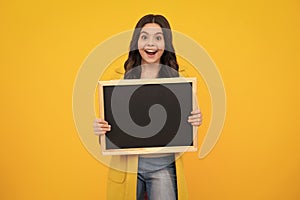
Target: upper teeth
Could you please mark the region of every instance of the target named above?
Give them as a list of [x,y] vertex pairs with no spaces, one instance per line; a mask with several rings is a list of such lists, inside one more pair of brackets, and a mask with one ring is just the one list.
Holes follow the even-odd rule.
[[157,51],[154,50],[145,50],[148,52],[152,52],[150,53],[155,52]]

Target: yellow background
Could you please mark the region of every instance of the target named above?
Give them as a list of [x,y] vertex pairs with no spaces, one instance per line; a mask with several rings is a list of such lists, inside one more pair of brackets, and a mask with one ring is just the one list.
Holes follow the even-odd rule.
[[299,78],[300,66],[300,2],[296,0],[282,1],[187,1],[159,0],[147,1],[130,1],[4,1],[0,3],[1,46],[0,59],[1,71],[0,76],[1,90],[0,199],[6,200],[63,199],[105,199],[105,193],[107,168],[91,156],[82,145],[75,128],[72,113],[72,96],[73,84],[81,64],[94,47],[109,37],[122,31],[132,29],[139,18],[147,13],[160,13],[167,17],[173,29],[190,36],[205,48],[218,66],[225,85],[227,98],[227,117],[221,138],[212,152],[204,160],[199,160],[196,153],[188,153],[184,159],[190,199],[194,200],[203,199],[208,200],[231,199],[293,200],[300,199],[300,130],[299,126],[300,110]]

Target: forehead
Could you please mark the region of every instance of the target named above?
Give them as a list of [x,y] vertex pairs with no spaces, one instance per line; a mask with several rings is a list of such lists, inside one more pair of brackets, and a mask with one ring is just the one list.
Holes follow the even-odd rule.
[[141,30],[141,32],[145,32],[151,34],[162,33],[162,29],[158,24],[154,23],[149,23],[145,24]]

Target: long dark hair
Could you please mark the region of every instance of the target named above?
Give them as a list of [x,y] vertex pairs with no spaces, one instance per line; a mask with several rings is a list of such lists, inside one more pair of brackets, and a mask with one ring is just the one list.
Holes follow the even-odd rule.
[[[140,68],[141,62],[141,57],[138,48],[138,40],[140,36],[140,32],[144,25],[148,23],[155,23],[159,25],[162,29],[165,43],[165,47],[163,55],[161,56],[160,63],[163,67],[161,69],[159,73],[159,77],[177,77],[178,75],[177,71],[179,67],[177,61],[175,51],[172,42],[172,35],[171,28],[169,23],[165,17],[161,15],[156,15],[150,14],[146,15],[139,20],[135,27],[132,38],[130,44],[130,49],[128,57],[124,64],[124,68],[126,73],[131,70],[135,71],[139,71],[138,73],[129,73],[132,74],[140,74]],[[125,74],[125,78],[140,78],[135,75],[129,75],[131,76]]]

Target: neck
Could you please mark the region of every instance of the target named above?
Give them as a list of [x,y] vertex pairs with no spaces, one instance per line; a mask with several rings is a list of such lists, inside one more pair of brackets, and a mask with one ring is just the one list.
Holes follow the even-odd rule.
[[150,64],[146,63],[142,63],[141,69],[142,69],[141,75],[141,79],[157,78],[159,72],[161,67],[159,63],[152,63]]

